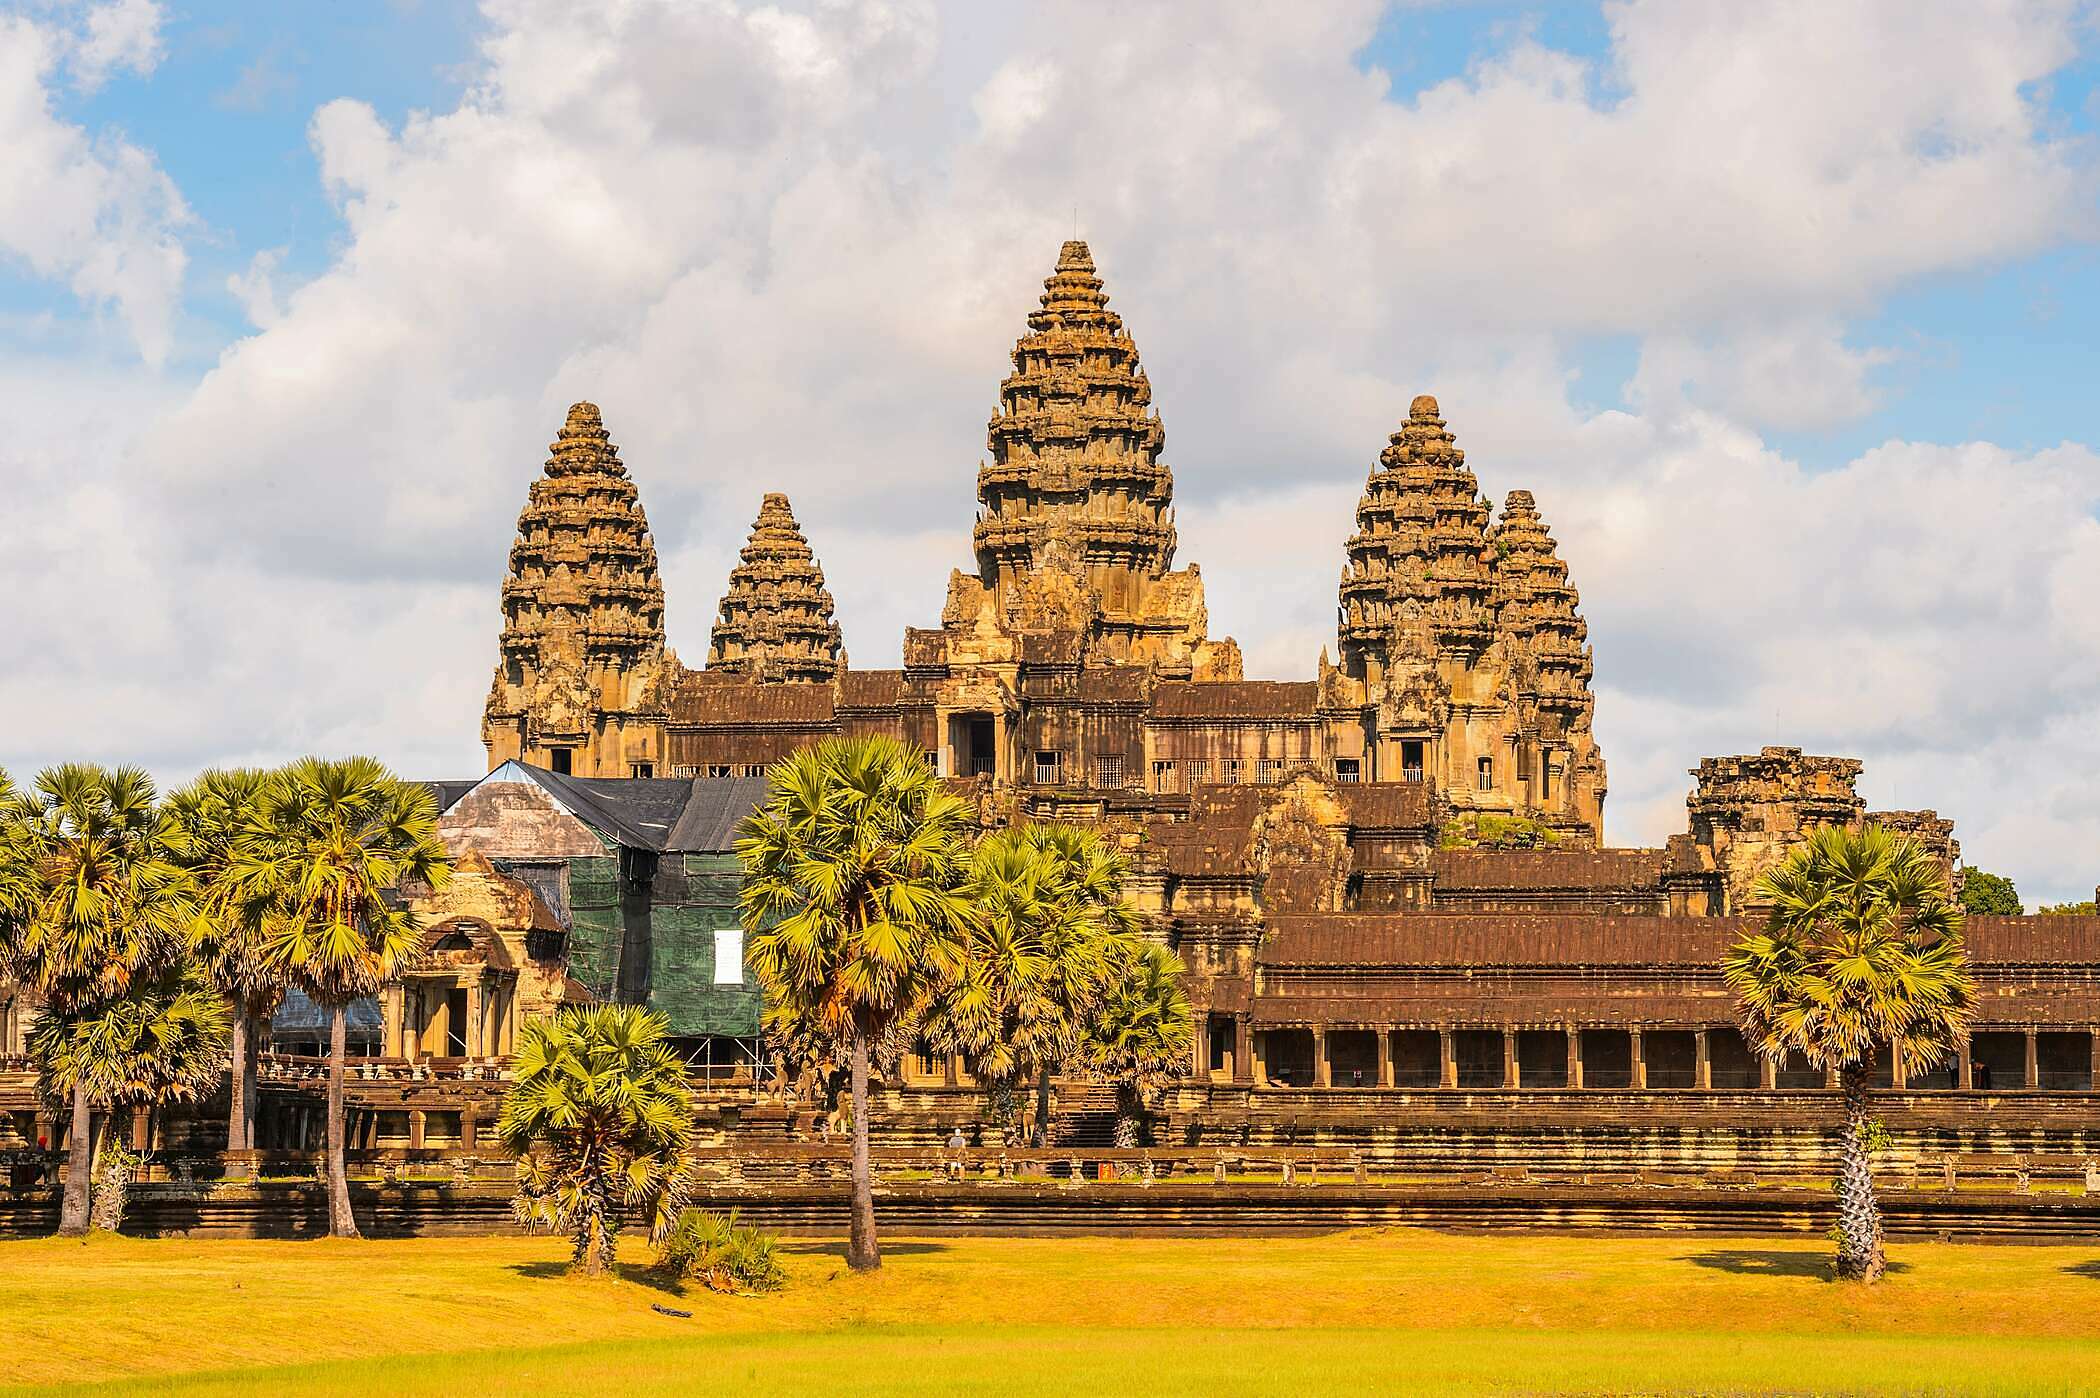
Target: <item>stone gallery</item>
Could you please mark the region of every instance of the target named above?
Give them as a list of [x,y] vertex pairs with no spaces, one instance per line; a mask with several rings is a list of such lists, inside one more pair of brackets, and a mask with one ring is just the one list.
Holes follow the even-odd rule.
[[[1434,397],[1414,398],[1372,466],[1353,522],[1338,520],[1337,636],[1309,681],[1245,679],[1236,642],[1210,635],[1200,570],[1175,566],[1174,483],[1148,378],[1084,242],[1065,243],[1001,383],[978,481],[973,565],[953,572],[937,626],[906,631],[900,669],[854,669],[817,554],[783,494],[764,494],[696,669],[669,650],[657,556],[637,486],[594,404],[571,408],[517,523],[483,728],[490,776],[435,786],[462,879],[418,903],[429,928],[420,958],[361,1020],[369,1058],[351,1086],[361,1144],[471,1144],[493,1118],[518,1021],[565,1003],[610,999],[662,1009],[704,1078],[752,1098],[771,1070],[736,920],[734,836],[773,761],[830,735],[891,734],[919,750],[991,827],[1031,819],[1081,820],[1118,836],[1152,930],[1182,957],[1198,1029],[1188,1075],[1156,1105],[1151,1138],[1165,1145],[1345,1145],[1389,1159],[1585,1162],[1594,1167],[1787,1165],[1827,1152],[1837,1112],[1823,1074],[1749,1053],[1718,970],[1723,950],[1757,919],[1756,879],[1817,827],[1875,821],[1914,836],[1962,878],[1953,824],[1931,811],[1868,812],[1856,789],[1861,763],[1783,746],[1697,761],[1683,831],[1658,849],[1603,845],[1607,768],[1593,736],[1593,663],[1578,593],[1532,492],[1514,488],[1494,510]],[[1899,1149],[2089,1153],[2100,1015],[2100,919],[2054,916],[1969,920],[1981,1013],[1955,1060],[1921,1081],[1882,1061],[1883,1119]],[[980,1117],[983,1098],[954,1059],[914,1051],[894,1076],[880,1129],[889,1140],[933,1140]],[[311,1141],[314,1024],[292,1007],[280,1019],[267,1114],[279,1145]],[[1086,1083],[1062,1091],[1061,1141],[1106,1143],[1107,1119]],[[0,1115],[22,1139],[39,1130],[26,1079],[12,1079]],[[777,1139],[782,1124],[750,1109],[724,1121],[727,1141]],[[25,1010],[0,988],[0,1054],[21,1054]]]

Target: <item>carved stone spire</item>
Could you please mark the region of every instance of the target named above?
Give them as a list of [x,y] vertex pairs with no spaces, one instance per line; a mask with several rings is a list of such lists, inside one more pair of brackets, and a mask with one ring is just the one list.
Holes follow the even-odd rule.
[[1101,588],[1109,613],[1139,611],[1146,581],[1167,573],[1177,544],[1170,513],[1173,475],[1158,459],[1165,439],[1135,345],[1109,304],[1085,242],[1064,242],[1056,266],[1012,356],[1014,371],[1001,383],[1001,409],[989,423],[990,461],[979,468],[978,491],[983,510],[973,532],[981,579],[1004,599],[1021,582],[1040,570],[1057,569]]
[[484,739],[493,763],[519,756],[582,774],[628,775],[630,764],[622,736],[631,721],[662,708],[654,690],[665,665],[664,599],[654,544],[637,493],[593,403],[573,404],[521,514],[502,593],[501,652],[485,714]]
[[1501,518],[1490,534],[1497,584],[1496,626],[1518,669],[1525,672],[1524,698],[1536,702],[1547,730],[1588,730],[1594,707],[1590,686],[1594,668],[1577,590],[1568,582],[1569,570],[1539,514],[1531,491],[1510,491]]
[[1339,640],[1345,671],[1358,679],[1379,679],[1396,649],[1420,650],[1424,642],[1441,654],[1478,655],[1493,639],[1493,587],[1486,533],[1490,511],[1432,396],[1414,398],[1408,421],[1392,435],[1369,479],[1357,510],[1358,530],[1347,542],[1347,561],[1340,589]]
[[826,681],[835,678],[842,667],[841,634],[822,572],[784,494],[768,493],[729,581],[711,637],[707,667],[756,679]]

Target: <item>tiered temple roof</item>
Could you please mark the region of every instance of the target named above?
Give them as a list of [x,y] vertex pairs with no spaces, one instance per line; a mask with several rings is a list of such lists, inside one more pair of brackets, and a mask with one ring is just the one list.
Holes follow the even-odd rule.
[[1346,544],[1348,560],[1341,579],[1339,639],[1345,672],[1359,679],[1378,679],[1403,652],[1416,659],[1425,648],[1444,654],[1479,654],[1493,638],[1493,587],[1486,534],[1490,511],[1432,396],[1414,398],[1408,421],[1392,435],[1369,479],[1357,511],[1358,530]]
[[1590,689],[1594,663],[1587,642],[1587,626],[1579,611],[1579,592],[1569,583],[1569,568],[1561,558],[1528,490],[1509,491],[1502,516],[1490,533],[1496,581],[1496,626],[1508,653],[1518,696],[1548,740],[1588,729],[1595,704]]
[[[1165,438],[1135,344],[1109,303],[1085,242],[1067,241],[1012,357],[1014,371],[1001,384],[1001,408],[988,425],[989,462],[980,467],[978,486],[983,511],[973,534],[982,579],[1004,592],[1012,581],[1052,566],[1087,578],[1123,570],[1158,578],[1171,566],[1176,540],[1171,518],[1172,472],[1158,459]],[[1136,600],[1109,597],[1112,608]]]
[[664,599],[654,542],[636,490],[594,403],[573,404],[521,514],[502,593],[504,624],[483,734],[494,756],[587,749],[606,723],[646,708],[665,661]]
[[784,494],[768,493],[729,581],[711,637],[707,668],[759,679],[829,681],[843,669],[841,634],[824,576]]

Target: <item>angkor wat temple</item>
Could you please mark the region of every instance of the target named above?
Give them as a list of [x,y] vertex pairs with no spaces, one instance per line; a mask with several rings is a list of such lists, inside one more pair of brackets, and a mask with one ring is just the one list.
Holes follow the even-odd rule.
[[[1814,827],[1872,819],[1913,833],[1961,876],[1952,823],[1929,811],[1867,813],[1855,787],[1861,763],[1782,747],[1698,763],[1684,831],[1659,848],[1602,847],[1606,766],[1593,738],[1592,656],[1576,589],[1530,491],[1510,490],[1497,517],[1432,397],[1417,397],[1376,459],[1341,551],[1336,644],[1311,681],[1246,680],[1234,641],[1210,636],[1199,569],[1176,568],[1172,478],[1148,379],[1085,243],[1067,242],[1013,352],[978,474],[974,567],[953,572],[939,627],[906,631],[899,670],[850,667],[824,572],[783,496],[767,494],[719,606],[703,668],[687,669],[668,648],[654,547],[636,488],[593,404],[572,407],[519,522],[483,733],[492,765],[515,760],[571,777],[705,782],[756,776],[781,755],[833,733],[902,737],[976,799],[987,824],[1050,816],[1108,825],[1126,837],[1144,904],[1187,963],[1201,1014],[1196,1115],[1274,1087],[1750,1089],[1821,1084],[1752,1059],[1734,1028],[1716,961],[1753,907],[1755,879]],[[1986,1022],[1942,1085],[2090,1090],[2095,1070],[2100,938],[2088,919],[1974,920]]]

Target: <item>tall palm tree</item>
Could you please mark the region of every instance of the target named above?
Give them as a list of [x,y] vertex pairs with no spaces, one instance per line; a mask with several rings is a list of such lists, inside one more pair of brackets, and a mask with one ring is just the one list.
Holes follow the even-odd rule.
[[262,800],[272,774],[258,769],[209,770],[167,799],[176,858],[190,873],[197,886],[197,917],[191,945],[211,980],[228,1002],[231,1021],[227,1149],[255,1149],[256,1072],[260,1033],[281,1003],[288,984],[282,967],[265,953],[261,902],[242,895],[233,876],[237,845],[262,819]]
[[1969,1029],[1976,993],[1961,935],[1964,917],[1936,860],[1916,843],[1870,824],[1863,829],[1825,827],[1757,882],[1756,899],[1771,906],[1764,931],[1744,936],[1723,958],[1724,975],[1736,998],[1744,1035],[1755,1050],[1778,1063],[1797,1053],[1814,1067],[1837,1071],[1844,1098],[1837,1271],[1841,1277],[1877,1282],[1885,1268],[1882,1230],[1868,1155],[1870,1077],[1877,1052],[1885,1045],[1905,1074],[1921,1074],[1946,1061]]
[[[170,856],[168,824],[150,778],[139,769],[66,764],[42,772],[33,792],[10,803],[5,864],[26,865],[29,874],[0,877],[15,911],[1,928],[11,974],[34,992],[45,1016],[63,1022],[85,1021],[126,996],[134,986],[179,961],[193,910],[190,881]],[[71,1084],[72,1121],[60,1234],[77,1235],[87,1232],[94,1101],[87,1076],[75,1074]]]
[[[194,1100],[215,1088],[228,1046],[228,1009],[200,967],[184,958],[134,977],[122,996],[71,1014],[41,1013],[29,1043],[39,1067],[41,1092],[49,1101],[84,1096],[92,1108],[114,1113],[117,1107]],[[91,1226],[113,1232],[122,1220],[127,1171],[121,1164],[114,1174],[101,1163],[91,1163],[88,1174],[94,1181]],[[95,1157],[122,1161],[123,1151],[104,1147]],[[115,1133],[117,1122],[113,1114],[104,1141]]]
[[571,1232],[574,1239],[573,1269],[585,1275],[603,1275],[614,1262],[618,1228],[624,1215],[637,1210],[649,1217],[651,1239],[661,1240],[683,1207],[690,1189],[693,1104],[684,1062],[670,1045],[664,1017],[640,1007],[610,1005],[562,1012],[553,1019],[528,1022],[521,1031],[514,1067],[515,1080],[504,1105],[499,1128],[505,1145],[519,1156],[516,1215],[523,1224]]
[[934,1002],[927,1025],[936,1041],[963,1049],[974,1072],[1002,1088],[1033,1079],[1037,1096],[1037,1139],[1048,1139],[1050,1075],[1079,1056],[1088,1023],[1107,995],[1121,965],[1138,953],[1137,918],[1122,894],[1123,860],[1091,831],[1047,822],[998,831],[983,838],[971,856],[968,890],[976,911],[965,970]]
[[752,964],[780,1017],[845,1048],[850,1064],[853,1200],[848,1263],[858,1271],[880,1267],[869,1157],[869,1067],[872,1048],[919,1013],[936,987],[959,972],[971,907],[963,891],[970,809],[945,789],[919,752],[891,738],[835,738],[796,753],[770,769],[766,801],[747,819],[736,848],[744,875],[740,899]]
[[1146,1100],[1165,1082],[1190,1071],[1193,1034],[1192,1012],[1182,981],[1182,964],[1177,954],[1159,944],[1145,943],[1124,965],[1086,1027],[1085,1057],[1088,1065],[1116,1085],[1116,1146],[1126,1149],[1138,1147]]
[[331,1043],[327,1086],[327,1168],[331,1236],[358,1237],[346,1179],[344,1100],[347,1010],[353,1000],[375,994],[419,948],[420,925],[397,891],[410,882],[440,888],[449,880],[450,864],[436,833],[435,801],[426,787],[400,780],[374,758],[305,758],[274,774],[261,794],[259,816],[236,842],[229,877],[241,898],[256,905],[265,959],[328,1013]]

